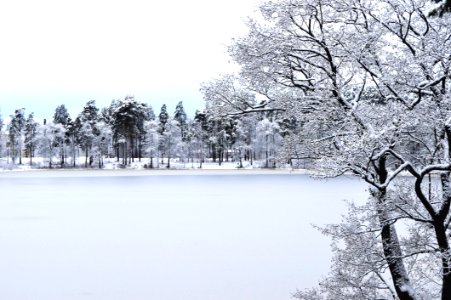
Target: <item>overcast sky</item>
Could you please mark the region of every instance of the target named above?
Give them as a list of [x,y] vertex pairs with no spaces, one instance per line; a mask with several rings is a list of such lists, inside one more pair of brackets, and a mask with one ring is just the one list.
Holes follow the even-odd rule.
[[0,5],[0,113],[5,119],[17,108],[26,108],[26,113],[34,112],[37,118],[52,118],[55,107],[64,103],[73,117],[77,115],[88,100],[96,100],[98,107],[108,106],[112,99],[118,99],[132,93],[137,100],[151,104],[158,114],[162,103],[167,103],[170,113],[174,110],[177,102],[182,100],[189,115],[204,105],[198,84],[233,68],[228,61],[226,46],[232,38],[244,34],[246,27],[244,23],[246,17],[253,14],[259,0],[181,0],[163,1],[129,0],[82,0],[74,1],[52,0],[19,0],[15,1],[3,1]]

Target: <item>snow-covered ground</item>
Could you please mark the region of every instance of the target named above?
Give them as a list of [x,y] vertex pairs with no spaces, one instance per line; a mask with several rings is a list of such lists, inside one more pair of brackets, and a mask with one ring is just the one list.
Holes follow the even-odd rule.
[[325,181],[314,180],[304,175],[287,171],[247,170],[156,170],[90,170],[36,171],[0,173],[0,294],[2,299],[15,300],[57,300],[86,299],[127,300],[153,299],[164,300],[246,300],[250,299],[269,300],[289,299],[296,290],[314,285],[320,277],[328,271],[330,258],[329,241],[309,225],[339,221],[340,213],[346,209],[342,199],[359,200],[366,198],[364,183],[347,177]]
[[[247,170],[262,169],[264,165],[264,161],[256,161],[252,164],[248,161],[243,161],[243,167],[239,169],[239,163],[230,161],[220,163],[209,160],[201,164],[197,161],[189,162],[184,162],[178,159],[171,159],[170,169],[174,170]],[[31,166],[28,158],[22,158],[22,164],[14,163],[8,158],[0,158],[0,172],[21,171],[48,169],[49,165],[48,160],[41,157],[34,157]],[[115,158],[105,158],[103,160],[103,165],[101,169],[106,170],[111,170],[124,169],[121,158],[119,161]],[[132,170],[149,169],[150,161],[148,158],[142,158],[141,161],[135,158],[134,162],[129,163],[125,169]],[[76,169],[98,170],[98,163],[94,162],[91,167],[85,168],[85,156],[79,156],[76,162]],[[162,163],[159,159],[153,158],[153,168],[150,170],[167,170],[167,161],[166,157]],[[58,158],[53,158],[52,169],[58,170],[60,167]],[[72,169],[72,164],[70,160],[66,164],[66,169]],[[280,167],[277,169],[293,169],[288,165],[285,167]]]

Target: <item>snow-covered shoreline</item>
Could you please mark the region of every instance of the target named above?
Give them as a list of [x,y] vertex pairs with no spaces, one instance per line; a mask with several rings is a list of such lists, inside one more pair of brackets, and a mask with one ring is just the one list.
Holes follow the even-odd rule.
[[302,170],[298,169],[294,170],[290,169],[216,169],[212,168],[204,169],[58,169],[27,169],[5,170],[0,170],[0,178],[5,177],[73,177],[124,176],[150,176],[155,175],[159,176],[168,175],[260,175],[283,174],[309,174],[308,170]]

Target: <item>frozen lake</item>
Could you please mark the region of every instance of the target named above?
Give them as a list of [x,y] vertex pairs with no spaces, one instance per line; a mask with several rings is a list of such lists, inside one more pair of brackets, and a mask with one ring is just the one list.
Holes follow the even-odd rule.
[[106,176],[102,173],[66,172],[0,173],[0,294],[2,299],[15,300],[57,300],[86,299],[119,300],[247,300],[251,299],[268,300],[290,299],[295,290],[315,285],[320,277],[328,272],[330,255],[329,240],[309,225],[337,222],[346,208],[343,199],[360,201],[366,197],[364,184],[353,178],[342,178],[325,181],[313,180],[306,176],[281,173],[253,174],[236,172],[232,175],[217,173],[171,173],[166,171],[123,173],[116,171],[113,176]]

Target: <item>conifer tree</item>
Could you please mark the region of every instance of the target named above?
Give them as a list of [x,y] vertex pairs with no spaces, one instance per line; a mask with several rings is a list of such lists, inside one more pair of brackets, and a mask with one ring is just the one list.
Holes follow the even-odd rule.
[[164,133],[166,124],[168,122],[169,116],[167,112],[167,109],[166,104],[163,104],[160,111],[159,118],[158,116],[159,122],[159,128],[158,132],[161,136]]
[[[69,114],[64,104],[62,104],[55,109],[54,117],[53,118],[53,122],[56,124],[60,124],[67,129],[66,127],[70,118]],[[64,167],[65,161],[65,137],[62,137],[58,139],[57,138],[56,142],[60,147],[61,167]]]
[[156,118],[155,113],[152,106],[150,105],[148,105],[147,108],[148,119],[151,121],[155,120]]
[[64,104],[62,104],[56,108],[54,113],[53,120],[54,123],[57,124],[67,125],[70,116]]
[[94,140],[94,135],[97,134],[95,126],[98,120],[98,114],[99,110],[96,106],[95,100],[91,100],[87,102],[79,116],[80,127],[79,128],[79,140],[81,145],[85,152],[85,167],[89,166],[88,165],[88,157],[89,159],[89,164],[92,165],[92,158],[89,154]]
[[35,149],[35,141],[37,133],[37,128],[38,124],[37,123],[34,119],[34,114],[30,113],[26,121],[25,128],[25,148],[27,156],[29,157],[30,165],[31,166],[33,162],[34,153]]
[[23,133],[25,126],[25,119],[24,114],[25,109],[23,108],[21,109],[16,109],[14,115],[11,115],[11,121],[9,125],[9,139],[11,150],[11,155],[14,163],[17,156],[19,159],[19,164],[22,164],[22,157],[23,137]]
[[144,122],[149,120],[148,109],[147,104],[136,101],[133,96],[128,96],[123,100],[119,101],[116,108],[113,113],[113,129],[116,136],[123,139],[123,164],[126,165],[128,154],[131,161],[137,156],[141,159],[141,153],[142,139],[144,138],[145,134]]
[[75,167],[76,165],[77,148],[79,144],[80,141],[79,136],[79,131],[81,126],[80,123],[80,118],[78,117],[77,116],[76,120],[71,120],[73,119],[69,118],[67,123],[66,128],[65,138],[68,144],[70,145],[72,161],[72,166]]
[[181,136],[183,141],[186,141],[187,131],[187,116],[183,106],[182,100],[177,104],[174,115],[174,120],[177,121],[179,127],[181,132]]

